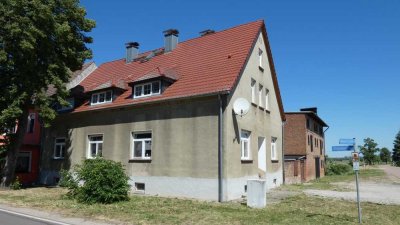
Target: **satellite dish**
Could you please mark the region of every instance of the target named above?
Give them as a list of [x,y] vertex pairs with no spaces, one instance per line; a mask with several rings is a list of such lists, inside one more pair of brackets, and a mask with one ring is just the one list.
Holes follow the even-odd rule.
[[245,115],[248,113],[250,107],[250,103],[244,98],[239,98],[237,99],[236,99],[233,105],[233,109],[236,115],[244,116]]

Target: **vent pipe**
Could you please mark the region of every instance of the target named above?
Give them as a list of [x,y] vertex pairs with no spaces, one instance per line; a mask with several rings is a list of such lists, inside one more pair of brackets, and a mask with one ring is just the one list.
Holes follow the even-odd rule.
[[164,52],[170,52],[175,49],[178,43],[178,39],[179,31],[175,29],[169,29],[165,31],[164,32],[164,48],[165,46]]
[[205,30],[198,33],[202,36],[203,36],[215,33],[215,31],[210,29]]
[[131,62],[135,59],[137,58],[139,52],[138,47],[139,49],[139,43],[137,42],[129,42],[125,44],[126,46],[126,63],[130,63]]

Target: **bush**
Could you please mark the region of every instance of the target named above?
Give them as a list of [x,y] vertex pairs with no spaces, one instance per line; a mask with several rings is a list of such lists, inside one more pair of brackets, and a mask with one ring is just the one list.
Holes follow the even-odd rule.
[[350,165],[346,164],[334,163],[332,162],[327,165],[326,171],[326,175],[342,175],[350,173],[352,171],[352,167]]
[[10,188],[13,190],[20,190],[22,188],[22,184],[20,183],[19,178],[17,175],[15,179],[10,185]]
[[75,179],[71,172],[62,171],[62,177],[60,186],[65,185],[69,190],[68,196],[73,198],[81,202],[89,204],[98,203],[102,203],[106,204],[129,199],[128,194],[130,187],[128,183],[129,177],[126,175],[122,164],[114,161],[101,158],[96,158],[94,159],[88,159],[84,161],[82,165],[77,165],[74,169],[74,173],[77,175]]

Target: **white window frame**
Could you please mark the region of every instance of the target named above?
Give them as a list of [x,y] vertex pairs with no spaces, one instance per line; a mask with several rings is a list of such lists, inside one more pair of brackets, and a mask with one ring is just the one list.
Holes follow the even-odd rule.
[[[241,150],[241,160],[250,160],[251,158],[251,140],[250,142],[251,136],[251,132],[246,130],[241,130],[240,136]],[[247,144],[247,157],[245,154],[245,147]],[[247,134],[246,137],[242,134]]]
[[276,143],[277,139],[276,137],[272,137],[271,140],[271,160],[278,160],[277,154]]
[[[131,132],[131,138],[132,142],[131,147],[131,159],[142,159],[147,160],[151,159],[151,157],[153,149],[153,135],[152,131],[141,131],[139,132]],[[135,142],[142,142],[141,156],[139,157],[135,156]],[[146,156],[145,151],[146,151],[145,147],[146,145],[146,141],[150,141],[150,156]],[[152,136],[149,138],[135,138],[135,134],[136,136],[138,134],[149,134]]]
[[259,63],[259,67],[263,68],[263,51],[260,47],[258,50]]
[[[102,148],[101,151],[103,155],[104,136],[103,134],[90,134],[89,136],[88,134],[88,139],[87,156],[88,159],[92,159],[96,157],[99,153],[99,146],[100,142],[102,144]],[[94,156],[92,156],[91,151],[91,144],[96,144],[96,155]],[[102,140],[100,141],[91,141],[90,138],[93,137],[97,137],[100,136],[102,137]],[[100,157],[102,157],[101,155]]]
[[263,97],[263,89],[264,89],[263,85],[259,84],[259,91],[258,89],[259,95],[259,106],[262,107],[263,107],[264,102],[263,99],[264,95]]
[[269,111],[270,109],[269,103],[270,105],[269,98],[269,89],[266,88],[265,91],[265,109]]
[[[26,131],[27,133],[34,133],[35,129],[36,117],[36,113],[29,113],[28,118],[27,130]],[[33,132],[30,132],[30,129],[31,125],[30,125],[32,120],[33,120],[32,131]]]
[[255,104],[256,102],[256,82],[252,77],[251,79],[251,102]]
[[[108,103],[112,102],[113,98],[113,91],[111,90],[107,90],[109,91],[105,91],[94,93],[92,94],[91,99],[91,105],[96,105]],[[109,100],[107,100],[106,95],[107,97],[107,93],[111,93],[111,99]],[[104,101],[100,102],[100,95],[103,94],[104,94]],[[95,103],[94,100],[95,96],[97,97],[97,101]]]
[[[66,138],[64,137],[57,137],[56,139],[55,137],[54,144],[54,151],[53,158],[56,159],[63,159],[65,158],[66,144]],[[60,154],[58,157],[56,154],[58,145],[60,148]],[[57,140],[62,140],[63,138],[64,142],[57,142]]]
[[[147,97],[155,95],[157,95],[161,94],[161,81],[151,81],[153,82],[149,82],[141,84],[134,85],[133,90],[133,97],[134,99],[139,98]],[[144,94],[144,86],[147,86],[145,85],[150,85],[150,94]],[[153,83],[158,83],[159,87],[158,92],[153,92]],[[141,88],[141,95],[139,96],[136,95],[136,90],[137,88]]]

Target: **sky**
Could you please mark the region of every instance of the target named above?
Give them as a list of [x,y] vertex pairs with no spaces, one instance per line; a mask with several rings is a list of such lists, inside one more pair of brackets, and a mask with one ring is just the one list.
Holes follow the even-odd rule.
[[386,147],[392,149],[395,136],[400,129],[400,1],[392,0],[361,0],[311,1],[285,0],[277,1],[257,0],[235,1],[187,1],[169,0],[125,1],[121,0],[107,1],[98,1],[82,0],[81,5],[87,9],[87,17],[96,21],[96,27],[90,34],[94,39],[94,43],[89,45],[94,55],[93,60],[99,65],[105,62],[123,58],[125,54],[125,42],[138,41],[142,52],[163,46],[163,38],[162,31],[172,28],[179,29],[179,41],[199,37],[199,32],[207,29],[222,30],[241,24],[261,19],[265,20],[285,111],[297,111],[301,108],[310,107],[318,107],[318,114],[329,126],[326,135],[326,153],[331,157],[350,156],[350,152],[331,152],[331,146],[338,144],[340,138],[355,138],[358,145],[362,144],[364,138],[370,137],[378,143],[378,147]]

